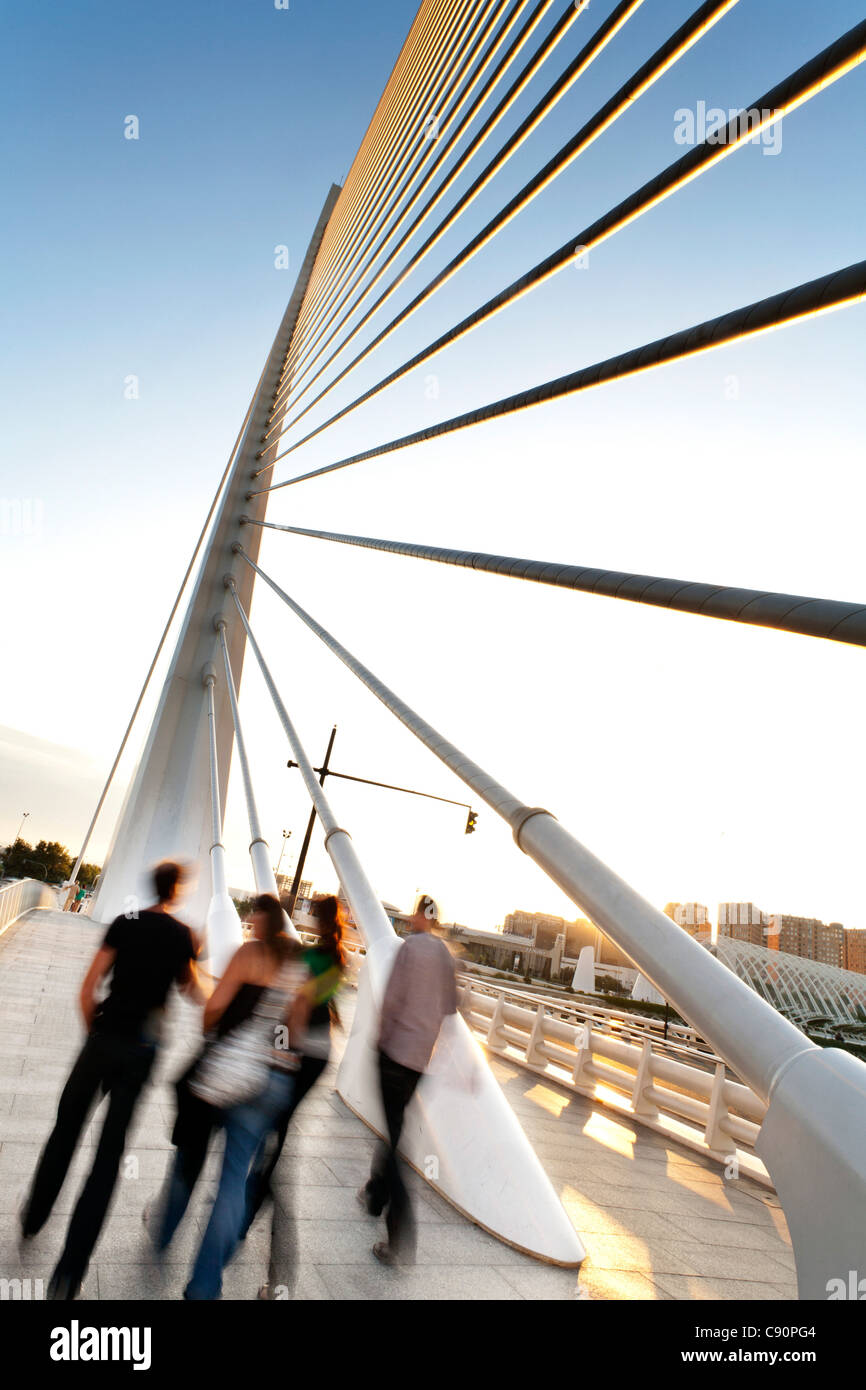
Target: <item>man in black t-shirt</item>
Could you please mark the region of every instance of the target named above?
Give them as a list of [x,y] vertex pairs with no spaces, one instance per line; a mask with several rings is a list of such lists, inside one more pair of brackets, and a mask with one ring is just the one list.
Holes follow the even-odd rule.
[[[158,903],[132,917],[117,917],[108,929],[81,987],[80,1004],[88,1036],[60,1098],[55,1126],[45,1146],[22,1217],[22,1238],[34,1236],[46,1222],[64,1181],[80,1135],[98,1093],[109,1096],[109,1105],[91,1171],[78,1199],[69,1224],[66,1243],[49,1285],[48,1298],[75,1299],[112,1198],[127,1131],[140,1093],[154,1064],[162,1014],[173,981],[188,997],[203,1002],[196,974],[197,945],[189,928],[170,914],[183,891],[184,873],[180,865],[168,862],[159,865],[153,874]],[[110,972],[111,980],[108,995],[99,1003],[95,991]]]

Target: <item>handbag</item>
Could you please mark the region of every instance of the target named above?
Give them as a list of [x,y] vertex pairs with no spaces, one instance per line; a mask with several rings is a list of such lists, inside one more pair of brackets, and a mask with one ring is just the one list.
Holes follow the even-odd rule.
[[210,1043],[189,1083],[189,1088],[193,1094],[210,1105],[222,1110],[253,1101],[265,1090],[269,1079],[274,1028],[285,1015],[288,991],[286,987],[290,974],[290,968],[282,970],[276,983],[263,992],[249,1018],[223,1037]]

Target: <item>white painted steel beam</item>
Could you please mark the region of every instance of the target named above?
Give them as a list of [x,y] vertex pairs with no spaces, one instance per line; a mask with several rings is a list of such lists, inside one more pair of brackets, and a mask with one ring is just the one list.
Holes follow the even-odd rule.
[[238,912],[228,892],[224,844],[222,836],[222,806],[220,794],[215,699],[215,671],[212,663],[207,663],[203,674],[208,722],[209,744],[212,843],[210,848],[211,894],[206,921],[206,945],[205,956],[209,973],[215,977],[221,976],[232,956],[244,941]]
[[[221,617],[216,624],[223,656],[227,689],[229,697],[235,736],[236,752],[243,780],[250,832],[249,851],[257,894],[270,894],[279,900],[280,895],[271,861],[270,848],[262,833],[239,711],[226,634],[228,624]],[[299,941],[300,937],[288,914],[284,911],[284,922],[287,933]]]

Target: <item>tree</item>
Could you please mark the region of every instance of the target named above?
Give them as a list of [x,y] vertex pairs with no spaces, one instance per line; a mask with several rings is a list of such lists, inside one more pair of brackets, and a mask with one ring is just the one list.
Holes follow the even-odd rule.
[[[34,847],[19,838],[6,852],[4,858],[4,872],[11,877],[27,877],[40,878],[49,883],[60,884],[69,878],[74,864],[73,856],[60,842],[42,840]],[[91,887],[101,871],[100,866],[93,864],[82,864],[77,881],[86,887]]]
[[30,858],[31,867],[35,865],[43,865],[45,872],[45,882],[58,884],[69,878],[73,865],[72,857],[65,847],[58,842],[50,842],[42,840],[37,845]]
[[4,868],[7,876],[15,878],[26,876],[25,863],[33,854],[33,846],[19,838],[7,850],[4,857]]

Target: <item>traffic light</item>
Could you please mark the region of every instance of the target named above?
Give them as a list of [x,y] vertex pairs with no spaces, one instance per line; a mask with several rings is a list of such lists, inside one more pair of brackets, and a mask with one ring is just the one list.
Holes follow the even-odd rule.
[[467,819],[465,830],[465,834],[470,834],[475,831],[477,822],[477,813],[473,810],[470,809]]

